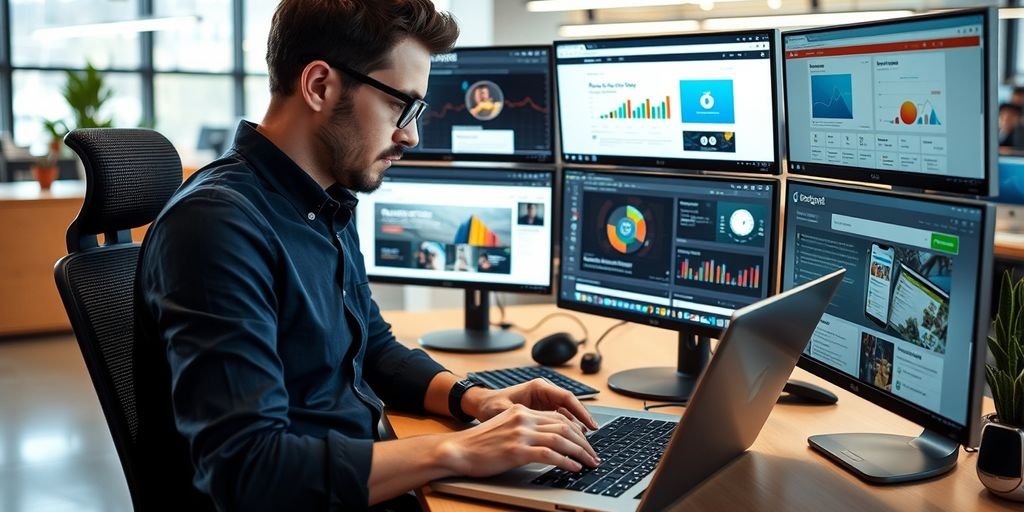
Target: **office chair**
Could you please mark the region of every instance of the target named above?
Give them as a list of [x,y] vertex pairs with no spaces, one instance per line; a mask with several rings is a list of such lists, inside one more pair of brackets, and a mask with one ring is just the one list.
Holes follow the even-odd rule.
[[132,241],[130,229],[151,223],[183,180],[179,154],[165,137],[149,129],[74,129],[63,140],[84,162],[87,188],[82,209],[68,229],[66,239],[69,254],[58,261],[55,267],[56,283],[95,388],[123,468],[135,510],[214,510],[210,499],[197,491],[191,483],[194,470],[188,455],[187,441],[174,428],[169,373],[161,348],[154,343],[142,343],[136,334],[135,299],[135,279],[140,245]]

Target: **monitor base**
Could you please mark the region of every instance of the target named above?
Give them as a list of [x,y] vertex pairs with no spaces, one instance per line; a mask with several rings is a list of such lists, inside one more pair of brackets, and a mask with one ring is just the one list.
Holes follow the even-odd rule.
[[462,329],[455,329],[424,334],[419,341],[420,345],[426,348],[444,351],[468,353],[490,353],[514,350],[524,346],[525,338],[519,334],[501,330],[491,330],[481,331]]
[[609,376],[608,381],[609,388],[618,393],[635,398],[684,403],[688,401],[699,379],[699,375],[688,375],[679,373],[676,367],[648,367],[622,371]]
[[810,446],[862,480],[875,484],[889,484],[921,480],[944,474],[955,467],[959,453],[959,443],[926,429],[919,437],[869,433],[852,433],[809,436],[808,441]]

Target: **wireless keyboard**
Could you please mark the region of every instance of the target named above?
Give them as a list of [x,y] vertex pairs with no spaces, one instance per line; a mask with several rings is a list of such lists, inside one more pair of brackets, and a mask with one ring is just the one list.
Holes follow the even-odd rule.
[[600,391],[564,375],[548,367],[536,366],[538,367],[524,367],[500,369],[469,373],[467,378],[491,389],[500,389],[508,387],[537,378],[543,378],[562,388],[569,390],[579,399],[586,399],[595,397]]

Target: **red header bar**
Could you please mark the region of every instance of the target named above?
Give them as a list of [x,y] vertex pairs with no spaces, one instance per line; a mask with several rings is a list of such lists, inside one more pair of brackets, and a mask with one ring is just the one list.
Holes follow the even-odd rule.
[[804,50],[786,51],[784,56],[788,59],[792,59],[835,56],[910,51],[944,49],[962,47],[980,46],[980,36],[944,38],[907,42],[885,43],[829,48],[823,48]]

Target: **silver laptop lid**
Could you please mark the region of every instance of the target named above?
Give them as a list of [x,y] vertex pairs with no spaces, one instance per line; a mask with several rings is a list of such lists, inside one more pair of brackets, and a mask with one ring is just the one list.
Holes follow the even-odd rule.
[[821,317],[842,280],[845,270],[840,270],[736,311],[696,389],[639,507],[640,511],[665,510],[701,482],[750,447],[762,428]]

